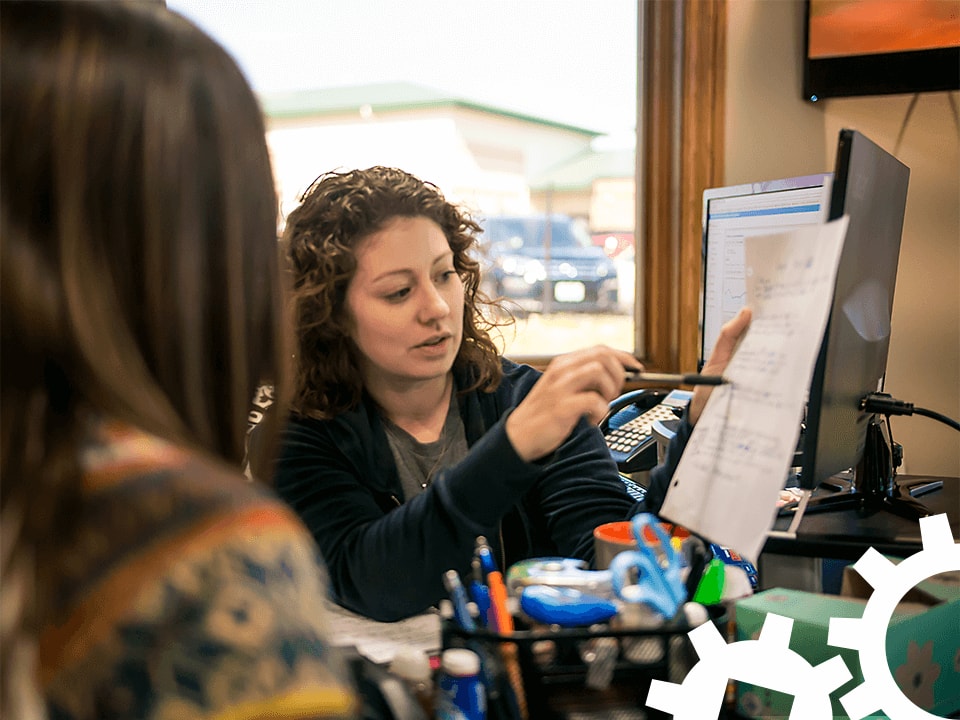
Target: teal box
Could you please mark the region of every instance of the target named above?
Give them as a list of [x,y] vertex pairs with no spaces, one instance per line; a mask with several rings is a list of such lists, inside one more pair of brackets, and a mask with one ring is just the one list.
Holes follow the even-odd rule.
[[[886,654],[891,673],[901,690],[914,704],[930,713],[941,716],[960,710],[960,572],[941,574],[921,583],[906,595],[891,619],[886,635]],[[736,602],[736,640],[757,639],[768,612],[793,619],[793,627],[789,647],[814,666],[840,654],[853,678],[831,693],[834,719],[848,719],[838,699],[863,682],[857,650],[828,646],[827,641],[830,618],[860,618],[872,589],[850,566],[845,572],[840,596],[818,594],[783,588],[771,589]],[[737,686],[737,708],[746,718],[789,718],[793,696],[738,681]],[[872,718],[887,718],[878,711]]]

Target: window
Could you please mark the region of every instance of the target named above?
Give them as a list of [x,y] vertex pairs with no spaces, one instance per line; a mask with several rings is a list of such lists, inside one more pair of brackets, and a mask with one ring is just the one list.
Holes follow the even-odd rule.
[[[326,170],[384,164],[399,166],[437,184],[450,199],[465,205],[486,223],[518,216],[550,226],[549,245],[492,257],[486,285],[514,300],[519,323],[502,338],[509,356],[528,359],[598,343],[636,350],[652,369],[690,370],[695,362],[699,260],[699,192],[721,176],[717,141],[722,138],[723,0],[684,3],[679,0],[606,0],[602,5],[574,0],[476,0],[452,3],[441,0],[314,2],[291,0],[244,4],[243,11],[210,0],[167,0],[167,6],[195,20],[235,56],[263,102],[282,212],[288,212],[312,180]],[[590,244],[577,249],[583,257],[559,257],[566,227]],[[645,104],[637,142],[637,97]],[[637,66],[647,68],[638,84]]]
[[[423,0],[392,4],[376,1],[247,3],[240,13],[227,4],[198,0],[168,0],[167,6],[191,18],[223,44],[238,61],[261,98],[268,119],[268,135],[283,214],[295,207],[300,193],[323,171],[380,164],[395,165],[437,184],[448,198],[466,206],[493,231],[509,218],[539,234],[513,233],[528,246],[509,248],[489,237],[483,243],[497,254],[484,286],[508,297],[518,323],[504,333],[505,350],[514,357],[565,351],[596,342],[632,349],[635,265],[633,260],[637,17],[637,0],[607,0],[602,8],[577,0],[478,0],[470,2]],[[543,227],[552,229],[545,245]]]

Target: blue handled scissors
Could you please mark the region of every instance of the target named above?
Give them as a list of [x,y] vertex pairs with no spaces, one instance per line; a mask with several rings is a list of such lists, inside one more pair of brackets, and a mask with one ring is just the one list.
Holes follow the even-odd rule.
[[[624,551],[615,556],[610,566],[613,590],[619,598],[625,602],[646,604],[666,618],[672,618],[687,598],[686,588],[681,576],[683,564],[682,555],[671,545],[670,538],[652,513],[639,513],[632,518],[632,530],[637,542],[637,550]],[[645,540],[644,531],[649,525],[659,540],[660,552]],[[636,571],[636,583],[628,582]]]

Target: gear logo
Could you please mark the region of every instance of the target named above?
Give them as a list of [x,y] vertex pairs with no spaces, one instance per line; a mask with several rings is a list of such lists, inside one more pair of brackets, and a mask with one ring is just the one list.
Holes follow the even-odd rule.
[[758,639],[727,644],[713,623],[704,623],[687,634],[700,660],[687,674],[682,684],[653,680],[646,701],[648,706],[672,714],[675,720],[701,720],[718,715],[723,700],[728,677],[795,696],[790,716],[793,720],[832,720],[830,693],[852,678],[849,670],[839,655],[813,667],[800,655],[788,648],[794,620],[770,612],[766,617]]
[[[794,620],[768,612],[758,638],[727,644],[713,623],[705,623],[687,634],[700,659],[680,684],[653,680],[646,700],[648,707],[672,714],[674,720],[699,720],[719,716],[728,678],[795,696],[789,720],[833,720],[830,693],[851,679],[849,670],[839,654],[814,667],[788,646]],[[920,582],[935,575],[960,569],[960,545],[954,542],[946,514],[919,519],[923,550],[894,565],[872,547],[852,566],[874,588],[861,618],[830,618],[828,645],[857,650],[864,682],[839,699],[850,720],[859,720],[880,709],[892,720],[936,720],[937,716],[928,713],[911,702],[898,687],[887,664],[885,643],[887,630],[895,608],[906,593]]]
[[954,542],[946,514],[919,519],[923,550],[901,561],[896,566],[871,547],[853,567],[874,589],[861,618],[830,618],[828,645],[857,650],[864,682],[841,698],[840,702],[852,720],[858,720],[880,709],[893,720],[925,720],[938,718],[914,705],[903,693],[894,680],[887,663],[885,643],[887,629],[895,607],[909,590],[925,579],[941,573],[960,569],[960,545]]

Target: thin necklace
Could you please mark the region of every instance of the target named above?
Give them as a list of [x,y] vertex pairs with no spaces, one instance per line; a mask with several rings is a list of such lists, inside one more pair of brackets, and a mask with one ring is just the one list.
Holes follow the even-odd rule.
[[[437,440],[426,443],[421,442],[410,433],[395,423],[384,414],[383,417],[385,429],[395,442],[408,448],[409,452],[415,459],[416,470],[419,477],[418,484],[423,491],[432,484],[433,476],[441,469],[441,465],[454,441],[455,434],[451,425],[454,420],[454,414],[458,412],[457,408],[455,387],[451,386],[447,412]],[[433,450],[440,442],[439,449],[434,456]],[[429,461],[430,467],[426,467]]]
[[[451,443],[451,435],[445,422],[438,439],[430,443],[422,443],[408,432],[398,426],[387,418],[384,418],[386,431],[398,442],[407,446],[411,455],[415,456],[417,473],[420,475],[419,484],[422,490],[430,486],[434,476],[440,469]],[[436,453],[432,452],[439,443],[439,448]],[[429,469],[426,464],[430,463]]]
[[[436,458],[420,483],[421,489],[426,489],[432,482],[434,475],[439,471],[441,464],[445,457],[450,444],[450,440],[446,431],[446,425],[441,432],[441,436],[439,439],[443,441]],[[425,456],[423,459],[426,460]]]

